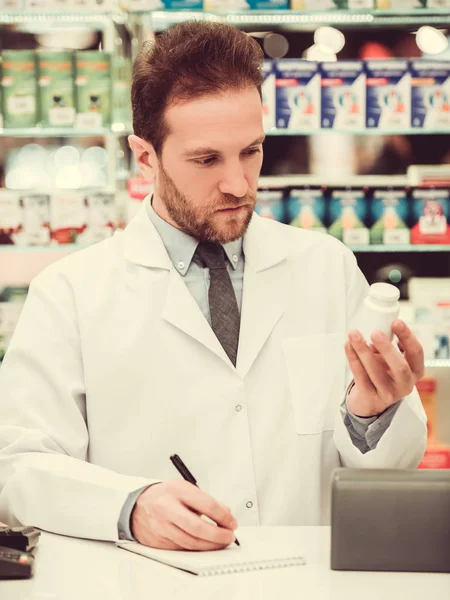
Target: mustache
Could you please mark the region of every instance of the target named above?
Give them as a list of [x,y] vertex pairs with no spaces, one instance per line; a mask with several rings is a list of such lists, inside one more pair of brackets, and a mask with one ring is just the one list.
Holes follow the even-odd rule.
[[229,208],[235,208],[242,205],[247,204],[254,205],[256,202],[256,194],[247,194],[242,197],[237,197],[231,194],[222,194],[221,199],[224,205],[218,210],[221,210]]

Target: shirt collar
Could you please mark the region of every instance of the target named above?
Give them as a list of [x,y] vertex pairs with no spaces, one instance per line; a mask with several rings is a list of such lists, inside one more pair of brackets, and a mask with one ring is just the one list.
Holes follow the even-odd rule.
[[[199,241],[188,234],[180,230],[163,220],[155,211],[152,206],[152,195],[144,200],[148,216],[152,222],[161,238],[173,265],[182,276],[185,276],[193,259]],[[243,255],[243,241],[242,237],[237,240],[222,245],[226,255],[233,269],[236,270]]]

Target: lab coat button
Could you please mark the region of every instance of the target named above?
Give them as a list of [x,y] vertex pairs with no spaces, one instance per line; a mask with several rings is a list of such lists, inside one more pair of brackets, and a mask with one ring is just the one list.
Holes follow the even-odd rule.
[[235,408],[236,411],[240,412],[242,410],[242,406],[241,405],[237,405]]
[[246,503],[247,508],[251,508],[253,507],[253,503],[250,501]]
[[238,262],[238,257],[235,253],[232,257],[233,262],[236,262],[234,263]]
[[125,532],[121,531],[119,533],[119,539],[124,540],[126,539],[126,535]]
[[186,264],[182,261],[178,262],[178,265],[177,265],[180,270],[184,269],[185,265]]

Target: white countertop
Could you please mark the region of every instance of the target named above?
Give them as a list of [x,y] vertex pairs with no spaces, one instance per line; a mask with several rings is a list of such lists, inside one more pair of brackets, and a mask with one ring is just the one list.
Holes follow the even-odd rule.
[[[118,548],[113,543],[76,539],[42,532],[36,556],[34,577],[30,580],[0,581],[0,600],[138,600],[142,599],[249,600],[390,600],[417,599],[450,600],[450,574],[366,572],[332,571],[329,566],[330,527],[257,527],[241,529],[243,534],[278,543],[285,541],[290,547],[294,543],[301,555],[305,557],[308,565],[235,574],[200,577],[163,565],[146,558]],[[236,536],[240,539],[240,530],[236,529]]]

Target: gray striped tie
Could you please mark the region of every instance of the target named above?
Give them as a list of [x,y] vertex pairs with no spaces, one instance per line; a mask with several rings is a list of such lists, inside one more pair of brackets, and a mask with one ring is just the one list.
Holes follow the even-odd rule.
[[209,305],[212,329],[234,366],[236,366],[238,347],[240,323],[240,316],[234,289],[226,265],[223,247],[219,244],[203,242],[197,247],[196,254],[210,271]]

